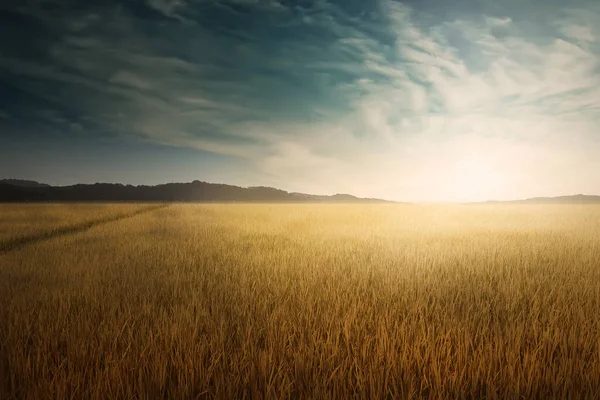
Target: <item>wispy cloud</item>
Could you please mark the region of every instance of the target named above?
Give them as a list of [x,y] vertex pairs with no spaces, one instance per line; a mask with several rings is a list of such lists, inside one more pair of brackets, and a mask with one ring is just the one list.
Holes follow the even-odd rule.
[[148,0],[144,5],[116,4],[53,17],[27,9],[36,18],[44,18],[54,35],[30,58],[13,48],[3,49],[0,70],[2,79],[19,78],[11,85],[52,105],[75,128],[88,129],[80,120],[83,114],[99,128],[159,144],[193,148],[245,160],[266,183],[296,191],[337,192],[411,200],[473,200],[600,190],[600,166],[594,154],[600,154],[598,136],[600,105],[600,10],[589,1],[554,9],[540,7],[537,18],[524,18],[530,10],[515,3],[503,10],[479,7],[476,12],[467,8],[450,16],[434,8],[418,8],[391,0],[372,2],[343,2],[323,0],[294,5],[284,1],[220,0]]
[[110,83],[119,85],[119,84],[131,87],[142,90],[150,89],[152,87],[152,83],[140,77],[125,70],[120,70],[108,79]]
[[[335,126],[346,127],[345,139],[363,148],[359,140],[351,140],[362,135],[354,128],[360,125],[362,133],[370,138],[368,154],[378,154],[371,147],[388,146],[394,151],[381,152],[374,158],[360,156],[351,152],[330,153],[331,163],[348,161],[342,170],[353,177],[345,188],[368,187],[384,195],[411,192],[417,197],[460,200],[533,195],[543,192],[576,190],[580,188],[595,188],[591,182],[599,176],[592,155],[600,150],[594,129],[587,119],[597,118],[600,102],[598,66],[598,54],[577,44],[583,40],[593,44],[596,40],[591,27],[578,25],[579,29],[571,34],[571,42],[564,35],[564,27],[572,27],[568,18],[560,23],[561,31],[547,32],[546,43],[540,43],[521,34],[519,26],[509,17],[480,16],[470,20],[441,21],[424,29],[415,21],[410,8],[395,2],[384,2],[383,8],[390,21],[389,28],[396,38],[391,57],[383,57],[361,40],[348,40],[369,68],[390,79],[385,82],[355,82],[356,90],[368,90],[354,102],[355,114],[336,121]],[[323,131],[329,128],[310,125],[305,130]],[[463,44],[461,49],[448,42],[449,37]],[[304,181],[319,182],[317,171],[311,179],[305,177]],[[306,161],[311,160],[310,152],[304,149]],[[376,189],[368,183],[382,181]],[[321,150],[320,144],[307,147]],[[285,171],[279,164],[274,170]],[[328,187],[329,177],[322,185]],[[406,182],[397,186],[394,181]]]
[[168,17],[180,17],[176,13],[178,10],[186,6],[186,0],[147,0],[148,5],[153,9],[158,11],[164,15]]

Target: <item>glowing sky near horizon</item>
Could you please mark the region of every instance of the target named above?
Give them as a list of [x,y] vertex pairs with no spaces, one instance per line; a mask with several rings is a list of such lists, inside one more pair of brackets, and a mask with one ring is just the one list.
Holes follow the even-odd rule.
[[54,0],[7,1],[0,5],[0,177],[32,179],[54,184],[109,182],[147,184],[201,180],[249,186],[268,185],[291,191],[324,194],[342,193],[407,201],[480,201],[574,194],[600,194],[600,3],[593,1],[548,1],[342,0],[159,0],[86,3]]

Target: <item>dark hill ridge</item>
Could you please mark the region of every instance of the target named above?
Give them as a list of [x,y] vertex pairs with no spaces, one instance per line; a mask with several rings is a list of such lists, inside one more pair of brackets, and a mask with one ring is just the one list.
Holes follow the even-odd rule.
[[[391,201],[371,198],[360,198],[347,194],[337,194],[329,196],[321,195],[314,195],[284,191],[279,189],[264,186],[244,187],[195,181],[188,183],[171,183],[152,186],[141,185],[137,186],[110,183],[80,184],[69,186],[52,186],[34,181],[15,179],[0,179],[0,202],[121,202],[125,201],[138,202],[253,202],[276,203],[395,203]],[[579,194],[570,196],[546,197],[540,197],[510,201],[489,201],[482,204],[600,204],[600,196]]]
[[[0,185],[0,202],[77,202],[96,201],[119,202],[123,201],[150,202],[249,202],[298,203],[309,202],[332,203],[385,203],[389,201],[377,199],[366,199],[344,194],[338,194],[331,196],[325,196],[296,193],[291,193],[271,187],[250,187],[246,188],[230,185],[194,181],[190,183],[171,183],[152,186],[137,186],[118,184],[101,183],[91,184],[80,184],[69,186],[51,186],[29,181],[19,181],[15,184],[10,183],[18,180],[1,180]],[[29,182],[26,186],[18,182]]]
[[34,181],[17,179],[0,179],[0,184],[6,184],[23,187],[50,187],[50,185],[45,184]]

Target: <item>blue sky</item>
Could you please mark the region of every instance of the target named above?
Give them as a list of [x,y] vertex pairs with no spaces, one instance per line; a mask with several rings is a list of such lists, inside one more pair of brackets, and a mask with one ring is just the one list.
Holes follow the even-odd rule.
[[0,175],[63,184],[100,181],[145,184],[196,179],[242,185],[268,185],[291,191],[328,194],[342,192],[363,196],[412,201],[467,201],[600,192],[600,4],[594,1],[407,1],[167,0],[86,2],[41,0],[26,2],[10,0],[0,3]]

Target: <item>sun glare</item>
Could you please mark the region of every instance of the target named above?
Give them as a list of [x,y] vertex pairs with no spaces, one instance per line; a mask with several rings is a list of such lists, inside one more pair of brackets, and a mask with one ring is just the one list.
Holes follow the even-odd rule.
[[456,161],[440,169],[441,169],[439,190],[436,197],[443,201],[458,202],[472,202],[492,200],[502,197],[506,197],[510,191],[510,172],[505,168],[499,168],[481,154],[472,155],[468,153],[457,155]]

